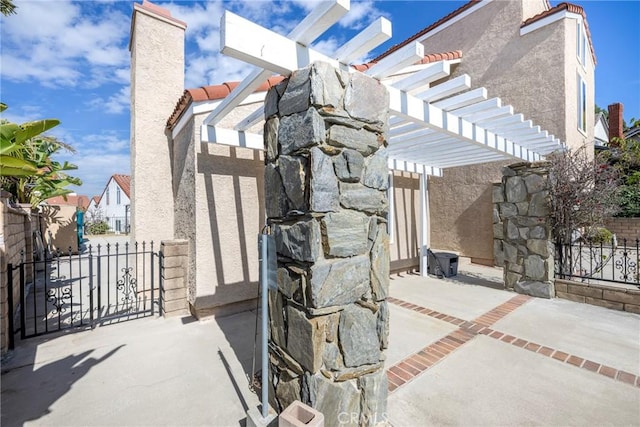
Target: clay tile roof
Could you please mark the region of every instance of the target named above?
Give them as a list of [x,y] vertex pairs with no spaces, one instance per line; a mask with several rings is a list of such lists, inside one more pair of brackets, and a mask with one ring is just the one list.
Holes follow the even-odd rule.
[[[166,126],[169,130],[173,129],[180,118],[191,102],[198,102],[223,99],[230,94],[233,89],[238,86],[239,82],[225,82],[224,84],[205,86],[193,89],[186,89],[177,104],[167,122]],[[273,76],[268,79],[257,88],[256,92],[266,91],[284,80],[284,76]]]
[[97,196],[93,196],[92,199],[95,205],[97,206],[99,204],[100,200],[101,197],[96,195]]
[[177,23],[186,27],[186,23],[177,19],[171,15],[170,11],[147,0],[143,0],[143,4],[138,4],[138,7],[145,9],[151,12],[161,16],[169,20]]
[[430,31],[445,23],[456,16],[462,13],[473,6],[482,0],[472,0],[467,3],[420,31],[415,34],[402,42],[395,45],[390,48],[385,52],[378,56],[372,61],[376,62],[410,43],[418,39]]
[[130,176],[128,175],[114,174],[112,177],[124,192],[126,196],[130,198]]
[[561,11],[567,11],[573,13],[579,14],[583,17],[584,25],[589,43],[590,50],[592,55],[594,59],[594,63],[596,63],[596,59],[592,41],[589,29],[586,18],[586,13],[582,7],[568,2],[563,2],[554,7],[549,9],[534,16],[526,20],[522,23],[522,27],[524,27],[554,14]]
[[[219,85],[204,86],[198,88],[185,90],[181,98],[179,99],[173,112],[167,121],[166,128],[171,131],[175,126],[180,118],[191,102],[199,102],[213,100],[223,99],[230,94],[233,89],[240,83],[238,82],[226,82]],[[456,51],[426,55],[423,59],[415,64],[425,64],[445,60],[452,60],[462,58],[462,52],[458,50]],[[265,92],[285,79],[283,76],[272,76],[257,88],[255,92]],[[352,65],[352,67],[358,71],[363,72],[372,67],[377,62],[373,61],[365,64]]]
[[89,204],[89,199],[87,196],[74,194],[68,194],[65,201],[64,196],[58,196],[50,198],[46,200],[47,204],[51,205],[55,205],[74,206],[79,207],[83,209],[87,208]]

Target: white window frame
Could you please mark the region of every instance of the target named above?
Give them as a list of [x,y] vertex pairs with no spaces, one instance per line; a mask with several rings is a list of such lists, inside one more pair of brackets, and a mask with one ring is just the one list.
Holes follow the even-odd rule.
[[110,200],[109,189],[107,186],[106,193],[106,205],[109,205],[110,204]]
[[116,204],[119,205],[121,204],[121,191],[119,187],[117,187],[116,190]]
[[583,77],[578,73],[577,76],[577,99],[578,103],[577,108],[577,129],[586,135],[587,129],[587,92],[586,83]]
[[582,20],[578,20],[577,23],[576,46],[577,50],[576,51],[577,57],[580,63],[584,67],[586,67],[586,48],[587,44],[586,33]]

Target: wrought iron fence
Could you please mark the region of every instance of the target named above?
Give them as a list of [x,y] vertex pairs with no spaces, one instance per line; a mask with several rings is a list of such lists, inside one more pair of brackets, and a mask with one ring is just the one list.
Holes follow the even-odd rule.
[[33,261],[25,261],[17,265],[9,265],[8,279],[11,286],[15,274],[19,275],[20,301],[14,308],[19,311],[21,339],[66,329],[81,327],[93,327],[98,323],[102,324],[154,315],[159,302],[161,264],[159,254],[155,252],[153,243],[143,244],[112,244],[89,246],[81,253],[72,253],[71,248],[66,254],[58,250],[39,260],[35,256]]
[[630,241],[624,239],[619,243],[614,237],[611,241],[596,243],[580,241],[570,244],[556,244],[556,253],[555,274],[557,278],[566,279],[577,279],[581,281],[596,283],[601,282],[610,282],[634,285],[640,287],[640,240]]

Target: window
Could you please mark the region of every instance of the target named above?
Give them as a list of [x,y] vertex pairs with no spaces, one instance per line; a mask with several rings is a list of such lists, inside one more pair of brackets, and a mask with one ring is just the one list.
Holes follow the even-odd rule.
[[118,186],[117,188],[116,195],[116,204],[119,205],[121,204],[121,190]]
[[587,98],[586,89],[586,84],[583,78],[579,74],[577,75],[578,89],[578,129],[585,133],[587,128],[587,107],[586,96]]
[[117,219],[119,220],[115,220],[115,229],[117,232],[121,232],[122,231],[121,226],[121,220]]
[[110,204],[109,193],[109,188],[107,188],[106,191],[106,204],[108,205]]
[[578,20],[577,25],[577,33],[576,37],[577,47],[577,56],[580,62],[584,66],[586,66],[586,48],[587,44],[586,33],[584,29],[583,22]]

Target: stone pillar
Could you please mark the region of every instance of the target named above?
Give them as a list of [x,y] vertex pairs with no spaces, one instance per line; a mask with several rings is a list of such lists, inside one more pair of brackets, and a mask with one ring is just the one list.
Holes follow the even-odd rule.
[[554,283],[554,247],[552,239],[551,212],[549,194],[549,165],[546,161],[535,163],[519,163],[503,168],[502,182],[493,186],[494,250],[496,265],[503,267],[505,288],[536,297],[551,298],[555,296]]
[[383,350],[387,348],[388,320],[389,252],[386,226],[388,173],[385,129],[387,121],[388,93],[380,82],[359,73],[351,74],[337,70],[324,63],[316,63],[296,73],[268,92],[265,105],[265,193],[268,222],[275,236],[278,258],[278,290],[269,292],[270,335],[271,404],[280,412],[296,398],[324,413],[326,425],[373,425],[382,421],[386,410],[387,388]]
[[180,315],[184,315],[189,314],[187,298],[187,274],[189,262],[189,244],[188,240],[170,240],[161,242],[161,256],[163,257],[161,274],[163,287],[161,291],[162,312],[165,317]]

